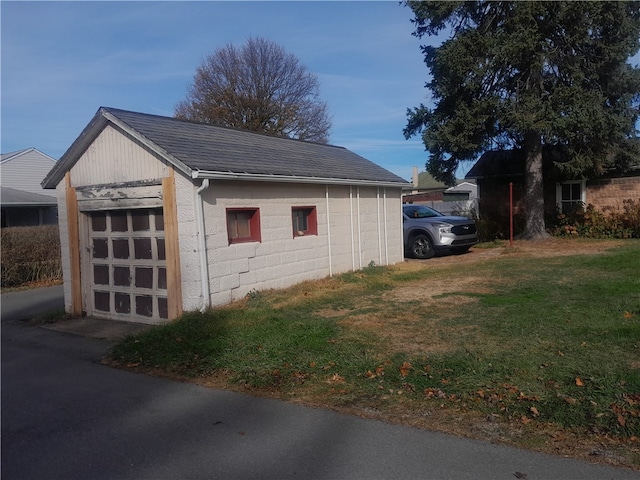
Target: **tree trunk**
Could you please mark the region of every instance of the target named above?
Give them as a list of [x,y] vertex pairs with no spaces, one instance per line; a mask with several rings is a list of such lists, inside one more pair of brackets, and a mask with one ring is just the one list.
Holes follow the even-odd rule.
[[525,165],[525,195],[524,199],[525,209],[525,230],[520,238],[530,240],[540,240],[550,237],[545,228],[544,215],[543,161],[542,163],[542,148],[540,135],[536,133],[528,132],[525,137],[524,147],[526,156]]

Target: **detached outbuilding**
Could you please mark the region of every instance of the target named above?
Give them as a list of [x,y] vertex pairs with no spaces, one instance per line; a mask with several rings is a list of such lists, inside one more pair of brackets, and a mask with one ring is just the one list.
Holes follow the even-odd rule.
[[345,148],[269,136],[157,116],[102,107],[44,180],[43,187],[57,189],[66,310],[71,313],[146,323],[163,323],[187,311],[222,305],[245,296],[249,291],[286,287],[305,280],[322,278],[338,273],[361,268],[370,264],[385,265],[403,261],[401,202],[402,189],[410,186],[405,180]]

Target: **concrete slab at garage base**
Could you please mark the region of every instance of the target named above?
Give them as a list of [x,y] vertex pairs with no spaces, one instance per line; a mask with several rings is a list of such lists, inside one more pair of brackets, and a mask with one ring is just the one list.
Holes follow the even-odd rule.
[[115,342],[125,338],[130,335],[137,335],[155,326],[145,324],[86,317],[83,318],[67,320],[55,323],[43,325],[43,328],[81,336],[106,340]]

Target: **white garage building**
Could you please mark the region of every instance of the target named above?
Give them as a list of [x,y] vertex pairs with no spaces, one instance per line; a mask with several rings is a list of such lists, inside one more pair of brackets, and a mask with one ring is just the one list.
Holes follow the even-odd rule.
[[226,304],[254,290],[286,287],[296,283],[361,268],[371,263],[385,265],[403,261],[401,206],[401,193],[410,183],[347,149],[189,122],[183,120],[102,107],[44,180],[43,187],[57,190],[64,279],[65,305],[69,313],[147,323],[161,323],[175,318],[185,311]]

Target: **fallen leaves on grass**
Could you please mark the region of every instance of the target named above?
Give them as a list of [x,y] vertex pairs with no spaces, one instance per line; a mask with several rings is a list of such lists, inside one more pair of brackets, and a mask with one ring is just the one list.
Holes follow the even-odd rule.
[[335,373],[329,377],[327,381],[327,383],[334,384],[341,384],[345,383],[345,378],[342,376],[336,373]]
[[413,367],[412,366],[410,363],[405,361],[400,368],[400,373],[403,378],[407,376],[409,374]]

